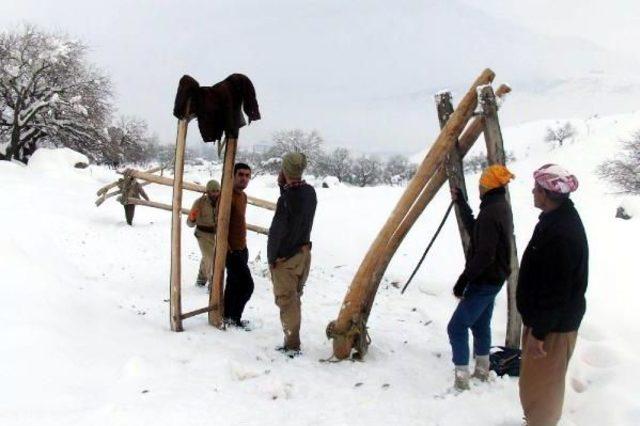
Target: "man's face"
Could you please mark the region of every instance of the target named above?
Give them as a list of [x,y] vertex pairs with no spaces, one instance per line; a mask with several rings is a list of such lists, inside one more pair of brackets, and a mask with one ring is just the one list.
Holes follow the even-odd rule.
[[537,208],[542,209],[544,206],[546,202],[546,194],[544,190],[541,186],[536,183],[532,191],[533,196],[534,200],[534,206]]
[[240,169],[235,172],[234,178],[234,189],[238,190],[242,190],[246,189],[251,178],[251,171],[247,169]]
[[207,191],[207,196],[212,200],[216,200],[218,197],[220,193],[219,191]]

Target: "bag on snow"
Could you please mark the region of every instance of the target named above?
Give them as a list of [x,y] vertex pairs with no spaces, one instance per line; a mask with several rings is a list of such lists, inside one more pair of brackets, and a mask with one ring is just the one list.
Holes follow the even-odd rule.
[[501,377],[505,375],[515,377],[519,377],[520,369],[521,353],[521,349],[514,349],[500,346],[498,347],[493,347],[490,356],[490,369],[496,372],[497,375]]

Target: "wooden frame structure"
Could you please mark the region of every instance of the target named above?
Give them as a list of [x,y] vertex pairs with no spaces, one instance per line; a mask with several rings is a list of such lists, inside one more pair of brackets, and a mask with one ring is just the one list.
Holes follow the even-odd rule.
[[[330,322],[327,327],[327,337],[333,340],[333,355],[338,359],[344,359],[350,356],[355,347],[357,356],[364,357],[370,342],[366,324],[382,277],[399,246],[415,222],[445,182],[450,179],[450,186],[462,185],[464,181],[461,160],[475,142],[486,126],[483,115],[472,118],[478,103],[478,88],[489,87],[495,76],[491,69],[486,69],[479,76],[454,110],[447,105],[447,99],[450,105],[450,95],[437,98],[441,132],[434,143],[385,224],[370,247],[347,292],[336,320]],[[468,253],[468,237],[462,227],[459,226],[465,255]],[[511,91],[507,86],[501,86],[497,94],[501,96]]]

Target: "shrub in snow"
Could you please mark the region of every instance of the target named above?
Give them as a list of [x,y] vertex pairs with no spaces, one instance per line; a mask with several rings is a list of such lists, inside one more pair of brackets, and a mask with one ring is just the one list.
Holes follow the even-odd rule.
[[410,163],[408,158],[402,155],[395,155],[387,161],[384,167],[382,179],[383,179],[384,183],[392,185],[399,185],[411,179],[416,172],[418,166]]
[[332,188],[339,187],[340,185],[340,181],[337,177],[333,176],[328,176],[323,179],[322,183],[322,187],[325,188]]
[[353,165],[353,160],[350,151],[345,148],[336,148],[330,153],[320,155],[319,159],[314,168],[315,173],[320,176],[334,176],[341,182],[345,181],[351,172]]
[[635,194],[640,194],[640,131],[636,131],[629,140],[623,142],[623,148],[616,158],[607,161],[603,163],[598,167],[597,172],[600,176],[625,192]]
[[362,187],[374,185],[380,183],[382,179],[383,169],[383,163],[377,156],[366,156],[364,155],[354,161],[352,172],[348,178],[349,183]]
[[559,147],[562,147],[564,142],[568,139],[574,137],[577,133],[576,129],[572,126],[570,122],[566,122],[563,124],[558,124],[554,127],[547,127],[545,135],[544,140],[549,143],[553,146],[557,143]]

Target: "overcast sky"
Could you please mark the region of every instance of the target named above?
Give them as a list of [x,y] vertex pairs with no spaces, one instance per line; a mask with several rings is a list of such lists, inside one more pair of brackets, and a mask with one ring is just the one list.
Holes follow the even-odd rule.
[[[34,23],[48,30],[60,30],[85,40],[91,47],[91,60],[111,75],[115,87],[118,112],[143,117],[166,143],[175,140],[175,119],[170,115],[178,80],[185,72],[208,86],[235,72],[245,73],[254,81],[263,118],[241,132],[241,145],[267,141],[273,131],[284,128],[318,129],[329,144],[347,146],[358,151],[395,151],[408,153],[422,149],[438,133],[432,94],[443,88],[451,88],[459,97],[484,67],[491,67],[498,75],[496,82],[510,82],[520,100],[504,118],[505,125],[560,113],[562,117],[593,113],[596,104],[603,114],[632,107],[631,94],[606,106],[594,98],[593,105],[568,101],[547,109],[539,95],[549,88],[578,91],[568,80],[597,85],[600,78],[612,81],[611,73],[625,77],[639,73],[635,42],[640,39],[640,1],[613,0],[521,1],[485,0],[479,10],[473,0],[421,1],[270,1],[262,0],[173,1],[3,0],[0,4],[0,27],[11,28],[22,22]],[[195,124],[190,127],[190,145],[200,141]]]

